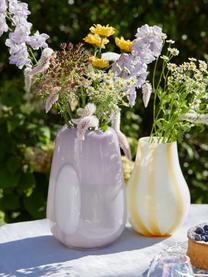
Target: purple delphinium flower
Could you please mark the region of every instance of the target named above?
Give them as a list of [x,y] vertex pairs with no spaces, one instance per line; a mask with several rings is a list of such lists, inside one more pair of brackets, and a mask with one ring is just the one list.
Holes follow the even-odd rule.
[[24,66],[28,66],[32,65],[28,52],[28,46],[35,50],[48,47],[46,41],[49,37],[48,35],[37,32],[33,35],[31,35],[31,31],[32,23],[28,22],[27,18],[30,13],[28,9],[28,4],[21,2],[17,0],[0,0],[0,36],[3,32],[8,31],[8,25],[7,27],[4,15],[6,17],[7,4],[8,2],[8,7],[12,22],[12,27],[14,27],[14,31],[9,33],[9,37],[6,41],[6,45],[9,47],[10,59],[9,59],[11,64],[15,64],[18,68],[22,69]]
[[[139,57],[135,57],[132,55],[124,53],[120,57],[112,66],[112,70],[117,73],[118,76],[122,78],[127,79],[134,76],[138,76],[141,74],[145,73],[147,70],[147,66],[142,61]],[[140,84],[139,86],[141,86]]]
[[147,64],[151,63],[153,61],[161,54],[163,43],[166,37],[167,36],[163,33],[161,28],[157,26],[149,26],[146,24],[141,27],[137,29],[136,39],[133,41],[132,48],[132,53],[134,56],[138,56]]
[[120,57],[112,66],[112,70],[117,73],[118,76],[122,78],[127,79],[134,77],[135,77],[137,83],[131,86],[127,89],[127,98],[129,101],[130,106],[134,106],[136,98],[136,89],[141,87],[144,83],[146,79],[148,74],[147,70],[147,66],[139,57],[124,53]]
[[132,108],[135,104],[137,92],[136,94],[136,87],[134,86],[130,86],[132,87],[128,88],[127,93],[126,91],[128,102],[129,100],[129,104]]
[[27,42],[34,50],[38,50],[40,48],[45,48],[49,45],[46,42],[46,40],[50,37],[47,34],[43,33],[41,34],[37,31],[34,35],[29,37],[27,41]]
[[0,13],[5,13],[7,9],[7,4],[6,0],[1,0],[0,3]]
[[1,0],[0,3],[0,35],[1,37],[3,33],[8,31],[8,26],[6,22],[6,18],[7,4],[5,0]]
[[0,37],[1,37],[3,33],[8,31],[8,25],[7,25],[5,16],[2,12],[2,15],[0,12]]
[[136,86],[130,86],[127,91],[127,95],[130,105],[132,106],[135,104],[136,94],[135,88],[141,88],[144,83],[145,83],[148,73],[147,69],[147,65],[154,61],[160,55],[162,50],[163,44],[166,38],[166,34],[163,33],[161,28],[157,26],[148,26],[147,24],[137,29],[136,39],[132,42],[132,53],[128,54],[121,54],[120,58],[112,65],[112,70],[117,73],[119,77],[127,79],[131,77],[136,77]]
[[27,17],[30,13],[29,9],[28,8],[28,4],[20,2],[21,1],[15,0],[9,0],[9,9],[10,13],[15,15],[18,16],[27,18]]
[[25,65],[29,65],[31,62],[29,58],[29,53],[28,55],[27,47],[25,43],[21,43],[19,44],[15,43],[11,38],[7,39],[5,44],[9,47],[10,59],[9,57],[10,64],[14,64],[20,69],[22,69]]
[[18,44],[25,43],[28,39],[30,33],[30,29],[29,29],[23,25],[17,25],[17,26],[14,31],[9,34],[9,40],[10,38],[13,42]]

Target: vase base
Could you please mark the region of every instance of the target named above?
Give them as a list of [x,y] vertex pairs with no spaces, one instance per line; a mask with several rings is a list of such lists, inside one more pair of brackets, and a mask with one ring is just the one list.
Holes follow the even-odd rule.
[[162,238],[165,237],[163,238],[170,237],[174,234],[155,234],[149,235],[138,233],[141,235],[145,237],[154,238]]
[[113,234],[109,235],[111,236],[103,235],[102,237],[92,238],[92,236],[88,237],[86,233],[84,235],[79,232],[79,230],[78,229],[76,233],[71,234],[67,234],[62,231],[56,224],[50,224],[51,226],[51,231],[55,238],[61,243],[67,247],[73,249],[81,250],[88,249],[96,249],[104,247],[111,244],[120,237],[121,233],[123,232],[124,226],[123,226]]

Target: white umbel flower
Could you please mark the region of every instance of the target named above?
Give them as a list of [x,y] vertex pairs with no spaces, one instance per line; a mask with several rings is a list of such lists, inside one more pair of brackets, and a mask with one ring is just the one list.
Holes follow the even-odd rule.
[[148,81],[144,83],[142,87],[143,101],[145,108],[147,107],[152,93],[152,87],[151,85]]

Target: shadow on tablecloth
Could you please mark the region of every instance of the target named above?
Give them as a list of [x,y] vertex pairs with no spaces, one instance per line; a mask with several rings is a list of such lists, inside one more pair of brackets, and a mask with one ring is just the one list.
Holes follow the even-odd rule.
[[[137,250],[145,248],[161,242],[165,238],[146,238],[139,235],[130,228],[126,228],[126,229],[118,240],[112,244],[104,248],[89,250],[81,250],[69,249],[59,242],[52,236],[42,236],[29,238],[0,244],[0,276],[25,276],[25,275],[34,276],[52,276],[61,271],[62,263],[67,261],[80,259],[87,256],[93,256],[108,255],[123,252]],[[67,274],[63,276],[73,276]],[[16,271],[18,274],[14,275]]]

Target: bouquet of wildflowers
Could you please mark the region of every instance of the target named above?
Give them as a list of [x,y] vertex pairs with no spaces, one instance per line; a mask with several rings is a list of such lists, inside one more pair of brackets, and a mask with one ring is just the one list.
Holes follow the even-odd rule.
[[[9,32],[9,36],[6,40],[6,44],[9,48],[10,56],[10,63],[24,70],[25,82],[25,88],[28,93],[31,90],[41,95],[45,102],[45,109],[47,113],[53,108],[57,110],[63,117],[66,123],[69,127],[77,127],[79,139],[84,139],[86,130],[89,129],[98,129],[104,132],[110,125],[115,129],[121,146],[128,157],[130,157],[130,153],[127,138],[120,132],[120,107],[125,106],[132,107],[135,103],[137,90],[142,88],[143,101],[145,106],[147,106],[151,95],[151,85],[146,80],[148,73],[148,64],[157,59],[161,52],[166,36],[158,26],[151,26],[145,25],[137,29],[136,38],[132,41],[116,36],[117,32],[116,29],[110,26],[95,25],[90,28],[90,33],[83,39],[83,43],[75,45],[71,43],[61,43],[60,50],[55,51],[48,47],[46,41],[49,37],[45,34],[40,34],[39,32],[31,33],[32,24],[27,19],[29,14],[28,5],[17,0],[1,0],[0,5],[0,35]],[[119,53],[113,53],[106,50],[110,41],[115,43]],[[41,50],[40,54],[36,50]]]
[[[191,128],[197,124],[208,124],[208,77],[207,62],[193,58],[189,58],[188,61],[180,65],[171,62],[172,59],[179,54],[179,50],[170,46],[175,42],[171,40],[167,40],[168,46],[166,50],[166,55],[161,55],[157,60],[155,64],[155,69],[153,75],[154,108],[153,115],[153,124],[150,138],[150,142],[153,142],[155,136],[158,138],[159,142],[166,143],[170,143],[177,140],[181,141],[185,132],[189,132]],[[161,73],[157,81],[155,74],[159,60],[160,59],[162,62],[161,69]]]
[[[124,136],[120,131],[120,107],[124,106],[128,106],[132,107],[135,103],[137,89],[150,84],[145,83],[148,74],[147,65],[156,59],[160,54],[165,36],[158,26],[150,27],[146,25],[138,29],[136,39],[132,41],[126,40],[122,37],[115,37],[114,41],[120,53],[105,52],[108,44],[116,32],[115,28],[108,25],[104,26],[98,24],[90,27],[90,33],[83,39],[86,45],[81,44],[73,45],[70,43],[62,43],[59,51],[55,51],[52,55],[50,61],[50,65],[44,73],[36,76],[33,81],[33,86],[35,90],[40,92],[42,96],[46,99],[46,113],[54,106],[63,116],[67,124],[72,127],[76,126],[78,130],[78,137],[83,140],[85,131],[90,128],[98,128],[104,132],[110,124],[116,130],[121,146],[127,154],[127,142]],[[143,98],[146,107],[150,96],[144,93]],[[90,50],[88,45],[94,46]]]

